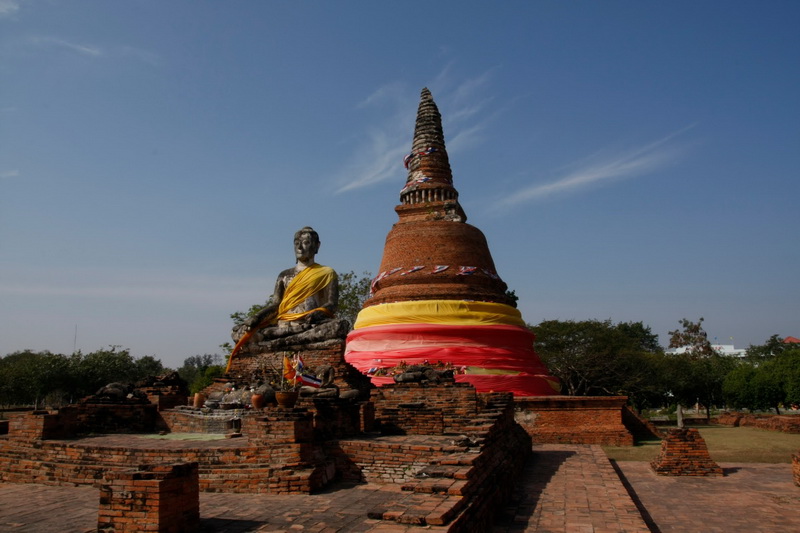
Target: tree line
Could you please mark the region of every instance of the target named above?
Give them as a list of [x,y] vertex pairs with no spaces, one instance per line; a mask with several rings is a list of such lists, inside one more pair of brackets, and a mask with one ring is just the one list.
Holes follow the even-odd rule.
[[[561,380],[562,394],[575,396],[598,395],[625,395],[637,409],[662,407],[677,404],[777,410],[782,406],[800,405],[800,344],[785,344],[776,334],[762,345],[750,346],[744,358],[726,356],[713,349],[702,326],[701,318],[695,322],[685,319],[679,320],[680,328],[670,332],[669,348],[683,348],[679,353],[666,352],[659,344],[657,335],[641,322],[614,323],[610,320],[547,320],[529,328],[536,336],[535,349],[552,374]],[[0,406],[20,406],[63,405],[94,393],[101,387],[112,382],[134,383],[148,376],[160,375],[170,370],[152,355],[134,359],[128,349],[112,346],[95,352],[66,355],[26,350],[0,357]],[[189,385],[192,393],[203,389],[224,372],[225,355],[205,354],[187,357],[177,371]],[[339,273],[340,290],[339,315],[353,323],[370,289],[370,274],[365,272],[360,276],[352,272]],[[238,324],[261,308],[255,304],[247,311],[230,314],[234,324]],[[231,352],[230,342],[219,345],[226,354]]]
[[782,338],[774,335],[762,345],[750,345],[744,358],[723,355],[713,348],[702,326],[703,317],[696,322],[685,319],[679,321],[681,327],[670,332],[669,348],[682,348],[671,353],[662,349],[655,334],[641,322],[613,323],[609,320],[560,321],[551,320],[529,327],[536,336],[535,349],[552,374],[561,380],[562,395],[625,395],[636,409],[655,408],[679,404],[686,406],[698,403],[709,409],[713,406],[765,410],[800,405],[800,344],[785,344]]
[[36,352],[29,350],[15,352],[0,358],[0,406],[32,406],[36,408],[46,405],[58,406],[76,401],[81,398],[93,394],[101,387],[112,382],[136,382],[150,375],[158,375],[165,371],[161,361],[152,356],[134,358],[128,349],[122,349],[118,346],[111,347],[84,354],[80,351],[69,355],[55,354],[48,351]]

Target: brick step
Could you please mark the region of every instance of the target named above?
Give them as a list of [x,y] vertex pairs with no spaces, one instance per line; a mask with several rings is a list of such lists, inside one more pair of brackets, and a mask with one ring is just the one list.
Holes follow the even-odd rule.
[[478,465],[485,460],[477,451],[474,453],[467,453],[453,454],[446,456],[437,459],[438,464],[444,466],[466,466],[473,467]]
[[419,526],[442,526],[451,522],[465,507],[467,503],[467,499],[460,496],[452,496],[448,495],[412,493],[393,502],[385,508],[374,508],[367,513],[369,518],[395,522],[401,524]]
[[473,493],[476,483],[471,480],[459,480],[447,478],[432,478],[417,481],[413,481],[403,484],[400,489],[404,492],[411,492],[421,494],[444,494],[452,496],[467,496]]

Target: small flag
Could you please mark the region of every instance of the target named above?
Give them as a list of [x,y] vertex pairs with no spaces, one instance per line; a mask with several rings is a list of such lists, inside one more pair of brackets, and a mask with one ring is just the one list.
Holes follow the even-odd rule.
[[406,271],[401,273],[401,276],[405,276],[406,275],[420,270],[424,268],[424,265],[420,266],[415,266]]
[[477,271],[477,267],[469,266],[460,266],[457,275],[471,275],[475,273]]
[[298,375],[302,373],[304,369],[304,363],[301,356],[299,354],[295,356],[295,361],[294,366],[295,370]]
[[372,296],[376,290],[377,284],[388,274],[384,271],[379,274],[371,283],[370,288],[370,296]]
[[321,380],[315,377],[308,374],[302,374],[298,376],[298,380],[305,385],[318,388],[321,386]]
[[499,279],[499,278],[496,273],[493,272],[487,269],[481,269],[484,274],[485,274],[492,279],[496,280]]
[[436,265],[433,270],[431,274],[436,274],[444,271],[448,269],[450,265]]
[[286,355],[284,355],[283,362],[283,377],[287,380],[292,380],[296,378],[296,373],[295,369],[290,360]]
[[422,151],[415,153],[411,153],[406,155],[403,160],[404,166],[407,169],[410,163],[410,162],[414,157],[419,156],[428,155],[438,150],[434,147],[429,147]]

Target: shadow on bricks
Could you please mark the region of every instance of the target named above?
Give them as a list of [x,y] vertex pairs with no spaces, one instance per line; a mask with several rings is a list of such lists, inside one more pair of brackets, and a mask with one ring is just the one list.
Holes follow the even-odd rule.
[[508,507],[498,515],[498,524],[506,524],[523,522],[527,523],[532,517],[538,501],[552,479],[567,460],[577,452],[566,450],[537,450],[526,461],[523,478],[526,482],[512,493]]

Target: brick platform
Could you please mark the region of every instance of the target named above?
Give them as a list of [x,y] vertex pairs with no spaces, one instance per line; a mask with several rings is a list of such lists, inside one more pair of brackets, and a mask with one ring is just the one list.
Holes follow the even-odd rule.
[[[571,532],[589,531],[615,533],[623,531],[647,531],[630,511],[636,502],[652,530],[664,533],[758,531],[800,531],[800,489],[794,486],[789,464],[721,464],[727,475],[723,477],[681,477],[657,476],[646,462],[612,462],[624,482],[609,473],[609,462],[593,446],[543,445],[533,447],[533,456],[522,470],[523,476],[510,503],[498,507],[501,513],[494,526],[480,531],[496,533]],[[447,531],[447,526],[428,526],[424,528],[369,518],[367,512],[394,501],[403,494],[399,486],[373,483],[354,484],[347,482],[313,495],[200,493],[200,531],[223,533],[305,531],[351,533],[414,533]],[[98,511],[98,489],[88,486],[75,487],[6,483],[0,482],[0,531],[31,533],[54,531],[69,533],[96,531]],[[623,482],[633,496],[625,501],[619,497]]]
[[[103,487],[116,483],[155,481],[150,479],[164,463],[197,462],[199,490],[211,492],[310,494],[322,490],[336,479],[378,483],[401,490],[391,504],[368,510],[368,515],[385,523],[445,526],[451,531],[470,531],[490,524],[495,511],[507,498],[531,449],[531,437],[515,422],[512,393],[478,393],[468,384],[427,385],[415,383],[384,387],[373,396],[374,403],[343,400],[313,400],[314,410],[271,408],[241,418],[242,438],[204,441],[164,442],[128,434],[83,438],[54,439],[48,437],[64,434],[61,414],[37,411],[15,419],[8,435],[0,436],[0,477],[1,481]],[[109,513],[149,516],[161,510],[147,502],[147,494],[124,499],[124,505],[145,505],[125,511],[113,507]],[[369,405],[374,405],[376,428],[388,428],[390,434],[366,434],[361,431],[370,417]],[[131,468],[148,465],[145,473]],[[120,494],[133,492],[122,486]],[[106,519],[108,529],[117,525]]]
[[595,444],[619,446],[630,446],[634,444],[633,436],[623,424],[622,412],[628,397],[587,397],[551,396],[549,397],[521,397],[515,398],[517,422],[528,432],[537,444],[551,443],[558,444]]

